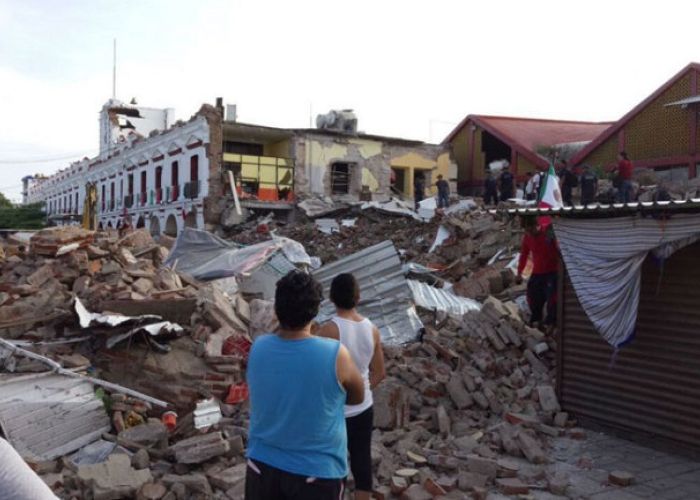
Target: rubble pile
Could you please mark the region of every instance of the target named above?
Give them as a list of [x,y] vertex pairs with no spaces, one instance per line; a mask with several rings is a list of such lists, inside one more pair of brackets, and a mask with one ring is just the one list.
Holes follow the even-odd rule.
[[252,221],[228,234],[229,238],[238,243],[251,244],[267,240],[271,232],[301,242],[309,254],[319,257],[323,263],[329,263],[390,238],[399,249],[410,249],[412,257],[428,252],[437,229],[437,222],[419,222],[412,218],[400,215],[389,215],[370,210],[348,209],[341,214],[336,214],[326,219],[336,222],[330,234],[321,231],[316,222],[300,214],[297,221],[290,223],[269,218]]
[[401,349],[386,349],[388,378],[376,389],[374,395],[375,435],[373,444],[376,478],[382,498],[432,498],[436,496],[469,492],[475,498],[485,498],[489,490],[509,495],[526,494],[531,489],[543,489],[561,495],[566,487],[566,479],[548,470],[548,438],[566,434],[581,435],[567,415],[561,412],[554,391],[553,382],[556,344],[552,338],[522,323],[517,305],[489,298],[479,312],[469,312],[459,321],[448,319],[438,327],[428,329],[421,342]]
[[[239,406],[247,397],[243,374],[250,345],[249,324],[256,328],[271,326],[266,302],[257,300],[252,308],[240,295],[230,297],[213,283],[202,283],[161,266],[169,252],[142,229],[121,238],[109,233],[96,233],[71,226],[35,232],[29,243],[9,238],[0,243],[3,258],[0,262],[0,338],[17,342],[0,350],[0,370],[15,377],[28,372],[40,374],[68,370],[99,377],[95,394],[103,401],[113,432],[103,434],[101,439],[71,455],[29,462],[60,497],[105,499],[128,498],[212,498],[213,487],[223,492],[234,489],[231,498],[242,498],[239,488],[245,469],[241,468],[246,422]],[[212,402],[206,411],[200,407],[203,400]]]
[[[14,374],[67,370],[90,375],[105,409],[108,429],[97,440],[69,454],[29,462],[60,497],[104,499],[243,498],[248,415],[245,367],[252,337],[276,329],[272,303],[232,292],[227,278],[204,283],[163,266],[173,241],[155,240],[146,231],[137,230],[124,237],[64,227],[41,231],[26,242],[9,239],[0,244],[0,339],[11,340],[33,355],[0,351],[0,370]],[[426,331],[420,342],[386,349],[388,378],[374,390],[376,431],[372,442],[378,498],[420,499],[440,496],[484,498],[489,491],[520,495],[538,487],[559,494],[566,488],[566,478],[550,474],[546,464],[549,437],[580,432],[559,408],[553,389],[554,339],[524,325],[516,298],[523,294],[525,285],[515,286],[509,265],[519,241],[511,223],[479,211],[440,214],[428,223],[395,214],[366,210],[336,214],[337,230],[324,233],[316,220],[285,224],[268,219],[247,224],[246,230],[230,237],[239,243],[250,244],[270,239],[271,231],[303,243],[307,252],[327,263],[391,238],[416,278],[483,302],[481,309],[458,317],[425,311]],[[354,223],[342,223],[353,213]]]

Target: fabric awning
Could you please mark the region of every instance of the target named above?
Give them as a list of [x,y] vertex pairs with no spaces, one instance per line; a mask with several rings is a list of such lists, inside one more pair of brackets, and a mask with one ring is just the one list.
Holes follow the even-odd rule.
[[700,235],[700,214],[678,214],[665,219],[637,216],[600,219],[578,219],[556,218],[553,223],[555,232],[570,279],[581,306],[597,330],[610,345],[620,347],[633,336],[636,323],[640,292],[642,263],[650,252],[660,259],[668,258],[675,251],[696,241]]

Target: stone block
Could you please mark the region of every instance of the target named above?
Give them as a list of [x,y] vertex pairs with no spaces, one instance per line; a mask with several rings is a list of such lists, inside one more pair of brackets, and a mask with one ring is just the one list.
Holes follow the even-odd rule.
[[424,487],[418,484],[413,484],[401,494],[400,499],[403,500],[433,500],[433,495],[429,492],[424,489]]
[[104,462],[92,465],[85,465],[78,468],[77,475],[79,482],[92,488],[93,500],[115,500],[135,495],[136,491],[144,484],[153,480],[150,470],[136,470],[131,467],[130,458],[125,454],[113,454]]
[[244,462],[242,463],[215,473],[207,474],[211,486],[226,491],[235,487],[244,482],[247,468],[247,464]]
[[620,486],[627,486],[631,485],[634,481],[634,475],[628,472],[624,471],[612,471],[608,477],[608,481],[612,484]]
[[529,489],[527,485],[517,478],[500,478],[496,480],[496,484],[499,490],[503,493],[507,495],[524,495],[529,493]]
[[463,384],[462,378],[457,374],[453,374],[446,385],[447,392],[455,405],[458,409],[464,409],[473,405],[473,400]]
[[557,399],[556,394],[553,387],[549,385],[542,385],[537,387],[537,391],[540,405],[543,411],[548,412],[559,412],[561,408]]

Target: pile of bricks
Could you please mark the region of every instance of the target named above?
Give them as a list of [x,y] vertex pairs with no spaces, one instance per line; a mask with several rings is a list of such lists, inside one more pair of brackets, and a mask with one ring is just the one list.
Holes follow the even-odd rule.
[[386,349],[388,377],[374,392],[375,425],[380,429],[374,436],[373,449],[378,497],[412,500],[446,495],[450,498],[459,498],[468,493],[474,498],[486,498],[489,492],[510,495],[526,494],[532,489],[546,490],[559,495],[567,487],[567,478],[553,475],[547,468],[549,457],[548,442],[550,438],[567,435],[574,438],[583,434],[568,415],[560,410],[553,384],[556,345],[554,339],[523,324],[516,304],[489,297],[479,312],[470,312],[458,321],[449,319],[437,328],[429,328],[422,342],[403,348]]

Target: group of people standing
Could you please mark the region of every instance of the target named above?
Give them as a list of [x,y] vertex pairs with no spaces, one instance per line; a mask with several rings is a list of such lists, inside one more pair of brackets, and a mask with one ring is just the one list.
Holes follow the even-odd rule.
[[385,378],[384,358],[378,329],[355,309],[360,299],[359,285],[351,274],[340,274],[331,283],[330,298],[336,307],[336,315],[327,323],[314,330],[313,326],[322,300],[322,287],[312,276],[300,271],[291,271],[276,284],[275,310],[280,326],[278,332],[258,337],[252,346],[248,362],[247,379],[250,395],[250,425],[248,442],[245,496],[248,500],[333,500],[344,497],[345,479],[348,474],[348,452],[355,488],[355,500],[369,500],[372,490],[371,438],[373,426],[373,408],[372,389]]
[[[572,170],[566,160],[560,160],[557,172],[558,180],[562,196],[562,201],[565,206],[573,206],[574,189],[580,188],[580,204],[587,205],[594,203],[598,195],[599,181],[598,176],[589,165],[583,165],[581,171],[577,173]],[[501,201],[505,201],[514,196],[515,180],[513,174],[505,167],[496,179],[491,170],[487,169],[484,184],[484,193],[483,200],[486,205],[493,205]],[[627,203],[633,201],[633,186],[632,181],[633,167],[626,152],[622,151],[618,156],[618,163],[612,174],[613,186],[616,190],[615,200],[620,203]],[[526,172],[526,181],[524,185],[524,195],[526,200],[535,201],[539,199],[540,188],[544,178],[545,172]]]

